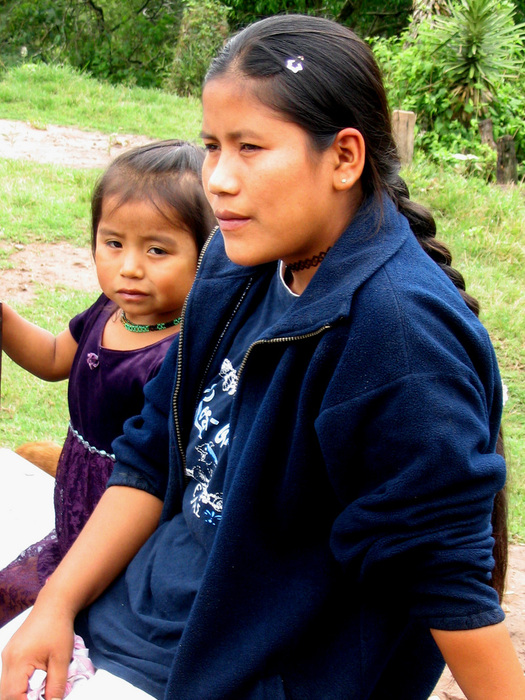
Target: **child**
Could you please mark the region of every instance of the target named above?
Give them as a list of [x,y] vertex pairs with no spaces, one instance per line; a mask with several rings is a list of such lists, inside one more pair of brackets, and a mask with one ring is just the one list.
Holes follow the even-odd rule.
[[71,320],[68,328],[56,337],[26,321],[4,304],[4,349],[13,360],[37,376],[50,381],[69,378],[70,426],[57,468],[55,494],[56,530],[42,541],[32,546],[0,573],[0,626],[33,603],[38,591],[72,544],[101,496],[114,465],[111,443],[122,431],[124,421],[142,410],[144,384],[156,374],[179,326],[182,305],[193,281],[200,249],[215,223],[201,186],[202,149],[180,141],[163,141],[125,152],[113,162],[97,183],[92,197],[92,246],[98,277],[103,293],[93,306]]
[[[444,654],[469,699],[525,698],[525,684],[491,580],[493,566],[491,524],[494,496],[503,487],[505,466],[496,449],[501,411],[501,381],[488,335],[461,295],[462,279],[451,269],[448,251],[434,241],[435,225],[429,213],[412,203],[401,179],[383,86],[370,50],[349,30],[323,19],[290,15],[272,17],[248,27],[228,43],[210,69],[203,90],[204,187],[221,228],[208,242],[186,305],[178,347],[170,349],[158,377],[147,385],[145,407],[114,444],[116,463],[108,488],[83,532],[39,596],[30,615],[3,652],[2,700],[21,697],[33,668],[48,669],[47,698],[62,697],[74,628],[84,639],[97,668],[155,698],[379,700],[390,698],[426,700],[441,672]],[[94,689],[88,680],[82,697],[99,697]],[[92,553],[89,570],[80,570],[83,559]]]

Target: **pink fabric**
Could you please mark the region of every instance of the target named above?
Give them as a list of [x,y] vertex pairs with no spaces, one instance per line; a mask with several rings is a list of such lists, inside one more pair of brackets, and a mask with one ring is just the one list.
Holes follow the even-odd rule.
[[[82,637],[75,635],[72,657],[68,671],[68,676],[64,696],[65,697],[71,692],[76,685],[92,677],[95,673],[95,668],[89,658],[89,654]],[[27,700],[45,700],[45,692],[46,672],[42,670],[38,669],[33,674],[29,680],[27,695]]]

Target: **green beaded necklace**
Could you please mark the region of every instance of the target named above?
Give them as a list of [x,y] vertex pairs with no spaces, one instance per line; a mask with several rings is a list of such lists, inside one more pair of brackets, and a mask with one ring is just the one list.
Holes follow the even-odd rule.
[[178,325],[181,321],[181,317],[177,318],[173,320],[156,324],[148,325],[135,324],[127,319],[125,312],[121,309],[121,321],[125,328],[129,331],[137,333],[144,333],[146,332],[163,330]]

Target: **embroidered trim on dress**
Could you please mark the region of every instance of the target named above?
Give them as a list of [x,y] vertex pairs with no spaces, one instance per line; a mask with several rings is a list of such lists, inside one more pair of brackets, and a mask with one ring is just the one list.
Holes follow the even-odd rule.
[[86,440],[82,437],[78,431],[74,429],[71,423],[69,423],[69,427],[71,431],[78,441],[84,447],[91,453],[96,453],[113,461],[116,461],[116,458],[114,454],[111,454],[104,450],[100,450],[93,446]]

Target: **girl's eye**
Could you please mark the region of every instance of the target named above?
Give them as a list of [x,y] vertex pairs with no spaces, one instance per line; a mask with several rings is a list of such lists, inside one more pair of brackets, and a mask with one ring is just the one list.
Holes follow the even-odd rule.
[[106,245],[110,248],[118,249],[122,248],[122,245],[120,241],[112,240],[108,240],[107,242],[106,240]]
[[159,256],[166,255],[166,251],[158,247],[153,247],[149,249],[149,252],[156,256]]

